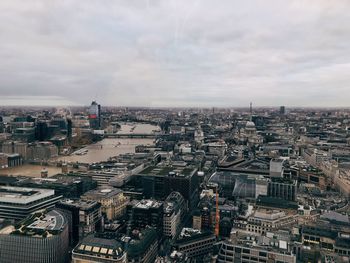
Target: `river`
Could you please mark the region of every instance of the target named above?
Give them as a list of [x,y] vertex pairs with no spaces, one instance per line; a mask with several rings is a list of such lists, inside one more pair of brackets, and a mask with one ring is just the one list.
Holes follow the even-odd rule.
[[[96,143],[89,145],[81,150],[83,151],[87,149],[87,153],[83,155],[77,155],[73,153],[69,156],[60,157],[59,160],[63,160],[67,162],[92,163],[104,161],[107,161],[109,157],[117,156],[121,154],[130,153],[135,153],[135,146],[142,144],[146,145],[155,143],[153,139],[126,138],[106,138]],[[128,133],[132,134],[132,133],[136,134],[141,133],[148,134],[152,134],[154,130],[159,130],[159,127],[152,125],[148,124],[130,123],[121,123],[121,129],[117,132],[124,134]]]

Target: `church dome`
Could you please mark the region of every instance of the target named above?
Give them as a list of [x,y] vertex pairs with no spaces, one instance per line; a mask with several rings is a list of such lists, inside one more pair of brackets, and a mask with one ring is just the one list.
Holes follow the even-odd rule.
[[247,121],[246,126],[246,128],[255,128],[255,126],[254,122],[250,121]]

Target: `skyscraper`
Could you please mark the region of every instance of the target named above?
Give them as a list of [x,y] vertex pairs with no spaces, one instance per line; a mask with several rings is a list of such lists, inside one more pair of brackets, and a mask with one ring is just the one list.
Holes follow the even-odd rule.
[[90,126],[90,128],[97,130],[101,128],[101,107],[96,101],[92,101],[92,102],[88,110],[88,115]]
[[280,115],[284,115],[285,113],[285,106],[280,106],[280,110],[279,111]]

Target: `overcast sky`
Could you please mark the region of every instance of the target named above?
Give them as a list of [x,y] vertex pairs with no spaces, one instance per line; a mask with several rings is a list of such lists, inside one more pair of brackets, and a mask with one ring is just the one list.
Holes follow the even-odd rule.
[[45,105],[60,104],[64,105],[73,104],[86,105],[95,99],[103,105],[122,106],[248,106],[250,101],[259,106],[350,106],[350,1],[333,0],[325,1],[285,1],[181,0],[157,0],[65,1],[1,0],[0,5],[0,105],[27,104]]

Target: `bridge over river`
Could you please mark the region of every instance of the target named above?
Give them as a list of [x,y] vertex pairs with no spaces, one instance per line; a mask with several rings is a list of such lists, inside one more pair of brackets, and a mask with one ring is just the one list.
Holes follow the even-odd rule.
[[151,138],[156,138],[157,136],[156,134],[144,133],[105,133],[104,136],[106,138],[148,138],[153,139]]

